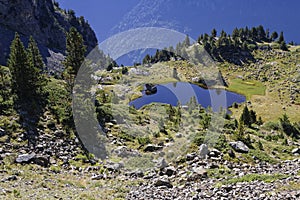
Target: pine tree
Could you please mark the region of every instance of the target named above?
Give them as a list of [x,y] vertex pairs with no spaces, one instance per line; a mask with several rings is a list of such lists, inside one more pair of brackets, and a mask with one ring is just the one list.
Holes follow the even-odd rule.
[[237,140],[243,141],[244,140],[244,136],[245,132],[244,122],[240,119],[238,124],[237,135]]
[[254,41],[256,41],[258,37],[258,33],[256,27],[252,27],[251,31],[250,32],[252,38],[250,38]]
[[257,27],[257,31],[258,39],[262,41],[265,41],[266,39],[266,33],[263,26],[261,25]]
[[183,43],[185,47],[189,47],[191,45],[190,40],[190,38],[187,34],[186,37]]
[[270,40],[270,30],[268,29],[266,29],[266,38],[269,43]]
[[242,123],[249,127],[251,126],[251,118],[249,110],[247,106],[245,106],[243,110],[242,114],[240,118],[240,121],[244,122]]
[[226,38],[227,37],[227,33],[223,30],[222,29],[220,36],[222,38]]
[[257,121],[257,119],[256,112],[252,110],[251,109],[249,115],[250,113],[250,118],[251,124],[258,122]]
[[282,41],[280,44],[280,49],[284,51],[288,51],[288,48],[285,42],[286,41]]
[[147,64],[151,63],[151,58],[149,54],[147,54],[143,60],[143,64]]
[[283,32],[281,32],[279,37],[278,42],[280,44],[284,42],[284,39]]
[[257,122],[257,125],[263,125],[263,121],[260,115]]
[[82,35],[78,32],[76,28],[72,27],[71,27],[69,31],[66,35],[66,50],[67,56],[64,61],[63,63],[65,67],[65,69],[69,74],[76,75],[79,70],[80,67],[84,61],[85,57],[86,50],[86,46],[84,45],[84,41]]
[[232,33],[232,39],[235,40],[239,37],[239,30],[236,28],[235,28]]
[[217,32],[215,28],[214,28],[211,33],[211,35],[213,38],[217,37]]
[[278,33],[276,31],[271,34],[271,38],[269,38],[273,41],[275,41],[278,37]]
[[8,61],[8,66],[11,72],[12,76],[12,89],[13,93],[17,99],[14,100],[22,100],[27,98],[30,94],[27,93],[31,91],[31,89],[26,80],[28,80],[28,68],[29,66],[27,58],[27,53],[18,33],[16,33],[14,39],[11,44],[10,49],[10,53]]
[[28,60],[29,68],[31,72],[30,83],[32,89],[36,96],[44,95],[43,94],[43,88],[47,83],[46,75],[41,72],[44,70],[44,66],[45,66],[41,55],[36,43],[32,36],[31,36],[29,40],[29,42],[27,50]]

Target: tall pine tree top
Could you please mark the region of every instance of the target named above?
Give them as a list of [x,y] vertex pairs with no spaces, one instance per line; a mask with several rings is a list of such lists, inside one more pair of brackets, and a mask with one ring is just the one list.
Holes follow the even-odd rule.
[[29,40],[28,49],[27,47],[28,60],[29,68],[32,74],[31,75],[30,79],[31,83],[31,87],[36,95],[42,95],[43,89],[43,88],[46,84],[47,80],[46,81],[46,76],[43,72],[45,65],[37,45],[33,37],[31,36]]
[[63,63],[65,67],[65,68],[68,72],[69,73],[74,75],[77,74],[78,71],[83,62],[84,62],[86,50],[86,46],[84,45],[84,41],[82,35],[73,27],[71,27],[69,31],[66,35],[66,42],[67,56]]
[[10,53],[8,61],[8,66],[11,72],[12,76],[12,83],[13,93],[19,95],[17,96],[21,96],[28,90],[27,85],[25,82],[26,78],[26,73],[24,73],[28,67],[27,53],[18,33],[16,33],[14,39],[11,44],[10,49]]

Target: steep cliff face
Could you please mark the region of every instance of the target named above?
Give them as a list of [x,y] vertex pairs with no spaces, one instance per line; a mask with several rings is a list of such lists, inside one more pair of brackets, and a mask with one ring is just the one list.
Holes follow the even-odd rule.
[[83,36],[89,52],[91,50],[97,45],[97,39],[94,32],[90,27],[83,17],[77,18],[73,11],[66,11],[61,9],[51,0],[0,0],[0,64],[5,64],[9,53],[9,45],[14,36],[14,33],[17,32],[22,35],[23,41],[26,43],[30,35],[32,35],[38,43],[44,58],[47,63],[48,67],[54,67],[48,65],[57,65],[56,61],[60,59],[65,50],[65,33],[72,26],[76,27]]

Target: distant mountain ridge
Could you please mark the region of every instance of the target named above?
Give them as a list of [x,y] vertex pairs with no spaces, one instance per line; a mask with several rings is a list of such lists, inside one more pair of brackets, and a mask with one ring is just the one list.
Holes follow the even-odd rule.
[[83,17],[77,18],[72,10],[67,11],[60,9],[55,1],[49,0],[0,0],[0,38],[1,36],[0,45],[0,64],[5,65],[9,54],[9,47],[16,31],[22,36],[22,40],[26,43],[30,35],[32,35],[39,45],[44,58],[48,67],[51,67],[59,65],[59,60],[61,60],[65,50],[65,33],[72,26],[76,27],[83,36],[88,51],[91,51],[98,43],[95,33]]
[[242,1],[234,0],[229,1],[215,0],[155,0],[151,1],[141,0],[139,2],[131,11],[127,13],[119,23],[112,28],[110,35],[135,28],[142,27],[162,27],[176,30],[187,34],[195,39],[199,36],[199,33],[207,32],[215,28],[218,30],[232,31],[235,27],[256,26],[261,24],[274,30],[286,32],[286,38],[288,42],[292,40],[298,43],[299,39],[298,34],[299,26],[297,21],[299,17],[297,10],[298,6],[297,1],[291,1],[269,0],[262,1],[256,0],[246,0]]

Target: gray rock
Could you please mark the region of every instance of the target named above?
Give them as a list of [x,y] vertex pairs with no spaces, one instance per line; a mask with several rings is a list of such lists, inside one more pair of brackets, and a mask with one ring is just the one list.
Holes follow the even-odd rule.
[[199,148],[199,154],[200,158],[205,158],[208,154],[209,152],[207,144],[202,144]]
[[176,168],[172,166],[170,166],[164,169],[164,171],[165,175],[170,176],[177,174],[176,173]]
[[174,136],[177,138],[182,138],[183,137],[182,133],[178,133]]
[[172,188],[173,186],[169,180],[165,178],[157,178],[159,179],[155,179],[154,182],[154,186],[158,187],[165,186],[169,188]]
[[162,149],[164,147],[151,144],[149,144],[145,147],[144,152],[154,152]]
[[159,169],[163,169],[169,166],[168,165],[168,164],[164,158],[159,158],[157,161],[156,167]]
[[247,153],[249,152],[249,148],[241,141],[236,141],[238,142],[230,142],[229,145],[237,152],[243,153]]
[[211,150],[210,149],[209,155],[208,153],[209,157],[217,157],[222,154],[221,153],[219,150],[215,149]]
[[300,154],[300,148],[296,148],[292,150],[292,154]]
[[204,178],[207,178],[208,176],[207,171],[202,167],[196,167],[198,168],[193,168],[192,172],[188,177],[188,181],[193,181],[200,180]]
[[120,146],[116,148],[113,152],[116,154],[117,154],[117,156],[125,158],[123,157],[135,157],[140,156],[139,152],[131,149],[129,149],[125,146]]
[[7,177],[1,180],[1,182],[6,182],[13,181],[17,180],[17,176],[16,175],[12,175],[12,176]]
[[120,171],[124,166],[124,164],[122,163],[112,163],[111,164],[107,164],[103,167],[107,168],[109,171]]
[[50,159],[47,157],[41,155],[37,155],[34,159],[33,157],[33,162],[38,165],[45,167],[48,167],[50,164]]
[[17,157],[15,161],[17,162],[15,163],[30,163],[36,156],[36,154],[34,153],[30,153],[32,154],[22,154]]
[[186,160],[189,161],[190,161],[194,160],[197,156],[197,154],[195,153],[190,153],[192,154],[187,154],[186,156]]
[[104,174],[99,174],[101,175],[93,175],[91,178],[91,180],[103,180],[107,178],[108,177]]
[[135,170],[137,171],[134,171],[127,173],[126,174],[131,177],[137,177],[141,178],[145,176],[144,175],[143,171],[139,170]]

